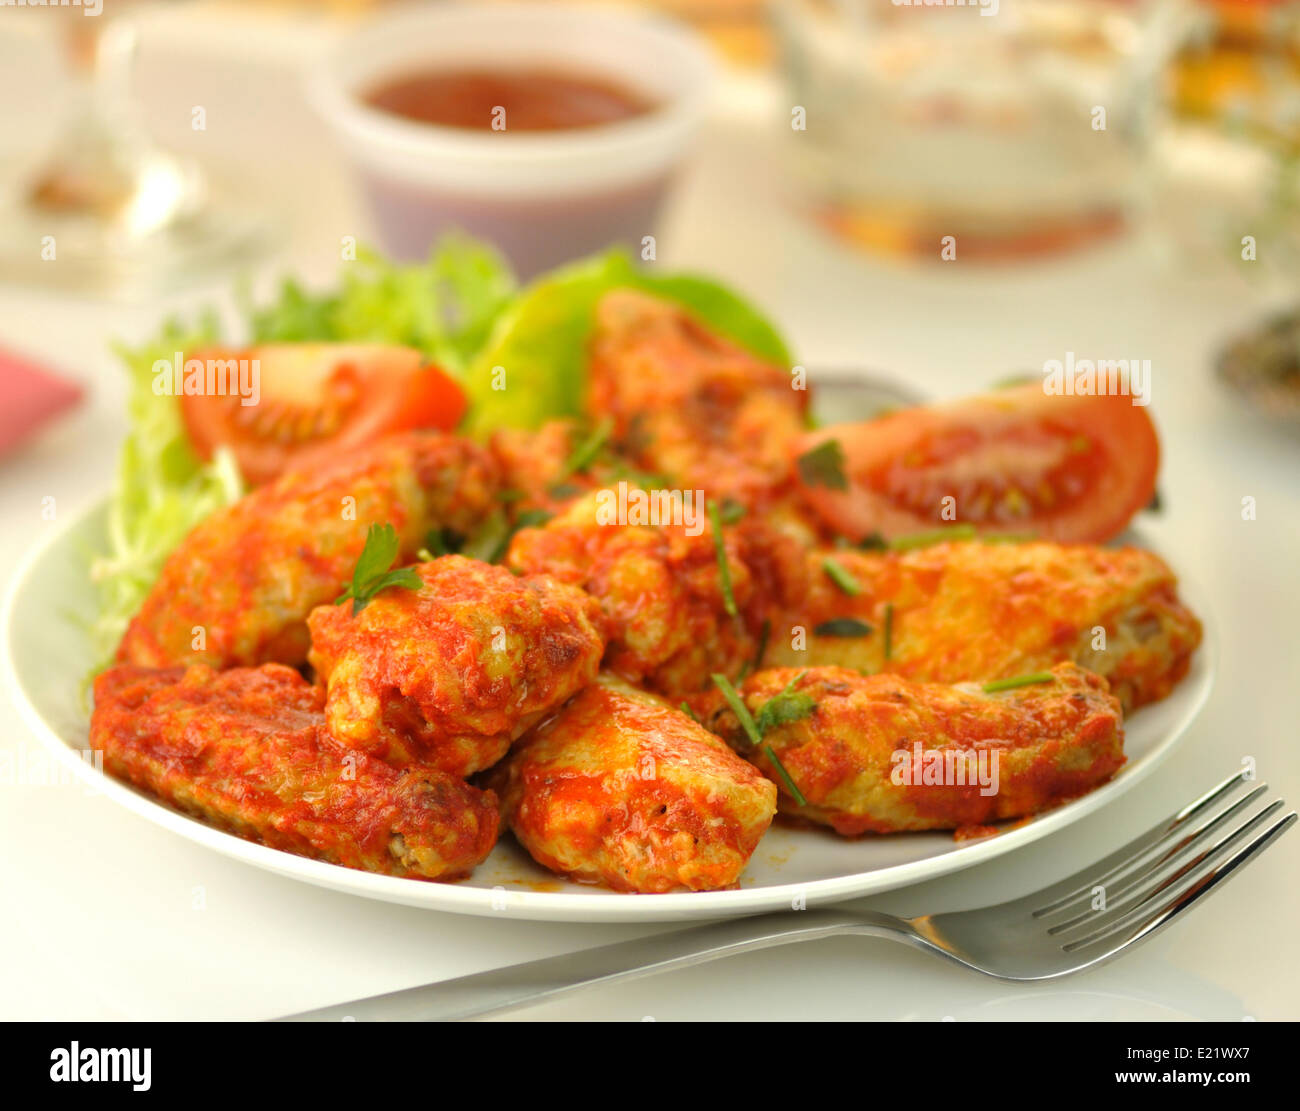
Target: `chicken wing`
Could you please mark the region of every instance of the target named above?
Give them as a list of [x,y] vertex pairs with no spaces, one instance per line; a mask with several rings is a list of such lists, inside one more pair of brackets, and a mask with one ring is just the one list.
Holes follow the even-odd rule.
[[910,551],[877,553],[846,550],[813,553],[793,588],[787,571],[775,592],[784,596],[784,609],[774,617],[765,666],[809,667],[839,665],[869,672],[888,671],[919,681],[950,682],[1011,677],[1070,660],[1105,677],[1127,711],[1166,696],[1185,674],[1202,634],[1200,622],[1179,599],[1176,577],[1159,557],[1141,549],[1031,543],[955,542]]
[[605,644],[596,627],[598,606],[580,590],[544,577],[517,577],[501,567],[453,555],[414,566],[424,585],[418,590],[386,589],[354,616],[350,606],[323,605],[308,618],[313,644],[309,659],[328,690],[326,714],[334,738],[399,766],[416,759],[463,777],[493,764],[505,754],[513,740],[595,678]]
[[104,754],[105,770],[220,828],[271,847],[357,869],[427,879],[446,879],[467,873],[487,856],[495,842],[499,823],[496,798],[434,768],[417,765],[401,770],[333,743],[325,728],[321,692],[288,667],[273,665],[217,672],[203,665],[159,670],[123,665],[109,669],[96,678],[90,736],[92,747]]
[[[740,615],[753,599],[754,581],[741,557],[739,542],[729,533],[724,540],[725,559],[719,560],[711,530],[702,523],[698,533],[686,526],[604,523],[600,490],[580,500],[540,528],[526,528],[516,533],[506,556],[506,565],[523,574],[544,574],[582,588],[599,602],[601,628],[608,642],[605,666],[630,681],[641,683],[675,700],[706,685],[710,671],[735,671],[756,652],[756,639]],[[728,590],[737,615],[728,613]],[[729,582],[724,586],[721,567],[725,563]]]
[[791,369],[764,363],[733,343],[713,333],[674,303],[626,289],[609,292],[598,304],[590,352],[588,411],[594,419],[613,418],[613,441],[620,452],[642,470],[669,476],[678,485],[702,489],[718,501],[729,498],[750,507],[766,502],[791,479],[791,446],[803,430],[808,394],[793,378]]
[[503,816],[526,849],[543,866],[586,882],[601,882],[617,890],[650,893],[723,888],[734,884],[775,813],[776,788],[715,736],[660,699],[608,677],[582,692],[555,716],[524,738],[510,757],[486,777],[502,798]]
[[[1067,663],[1052,668],[1051,681],[988,694],[977,684],[946,685],[917,683],[892,675],[865,676],[845,668],[775,669],[755,673],[741,686],[740,695],[754,719],[776,698],[805,700],[783,714],[768,711],[775,720],[756,747],[719,694],[701,706],[702,720],[760,767],[780,785],[780,811],[829,826],[842,835],[967,827],[1029,815],[1096,787],[1125,763],[1120,706],[1100,677]],[[782,769],[803,797],[801,803],[784,780]]]
[[499,483],[495,464],[485,450],[465,440],[439,434],[412,433],[391,437],[311,473],[290,473],[199,523],[166,562],[157,583],[130,624],[119,647],[117,661],[155,667],[204,663],[217,667],[277,662],[296,665],[305,661],[309,645],[306,619],[313,607],[331,601],[351,575],[371,524],[391,522],[400,536],[403,559],[410,560],[435,525],[466,533],[493,507]]

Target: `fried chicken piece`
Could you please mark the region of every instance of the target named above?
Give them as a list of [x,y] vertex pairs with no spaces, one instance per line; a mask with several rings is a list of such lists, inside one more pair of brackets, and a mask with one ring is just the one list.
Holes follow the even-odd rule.
[[[1066,662],[1051,669],[1052,681],[988,694],[977,684],[922,684],[891,675],[865,676],[845,668],[773,669],[751,675],[739,692],[754,718],[785,691],[786,713],[767,712],[778,719],[755,747],[719,693],[702,706],[702,720],[771,776],[780,788],[780,812],[829,826],[842,835],[967,827],[1030,815],[1098,786],[1125,763],[1120,707],[1102,678]],[[766,751],[770,749],[805,799],[801,805]]]
[[761,506],[790,486],[792,444],[804,429],[808,390],[794,388],[790,369],[765,363],[733,343],[711,332],[677,304],[625,288],[607,293],[598,304],[590,351],[588,414],[594,419],[613,418],[613,441],[618,451],[642,471],[666,475],[681,486],[703,489],[715,500],[731,499],[749,507]]
[[[774,617],[765,666],[801,667],[839,665],[869,672],[888,671],[919,681],[947,682],[1014,677],[1070,660],[1105,677],[1126,711],[1167,696],[1185,674],[1202,634],[1200,622],[1179,599],[1176,578],[1160,557],[1140,549],[1032,543],[947,542],[911,551],[877,553],[842,550],[809,554],[804,574],[772,588],[785,604]],[[859,593],[850,594],[824,570],[827,556],[848,574]],[[867,636],[846,623],[846,619],[871,626]],[[799,648],[797,629],[806,630],[806,648]],[[885,655],[886,624],[890,627],[890,652]]]
[[117,661],[155,667],[204,663],[217,667],[277,662],[298,666],[306,659],[309,643],[306,618],[314,607],[333,600],[351,576],[370,524],[393,523],[400,538],[402,561],[411,560],[431,529],[440,525],[466,534],[494,506],[499,482],[495,464],[486,450],[462,439],[433,432],[395,435],[310,473],[289,473],[202,521],[168,558],[156,584],[128,628],[117,653]]
[[653,893],[681,890],[711,890],[734,885],[775,813],[776,788],[715,736],[659,698],[605,676],[522,740],[513,754],[486,777],[501,796],[504,817],[523,846],[543,866],[585,882],[601,882],[616,890]]
[[579,589],[544,577],[517,577],[505,569],[453,554],[414,567],[424,584],[419,590],[387,588],[354,616],[350,605],[318,607],[309,617],[313,645],[309,659],[328,690],[326,716],[334,738],[398,766],[415,760],[462,777],[497,763],[517,737],[595,678],[605,645],[596,627],[598,605]]
[[371,872],[433,880],[464,875],[487,856],[495,844],[499,822],[496,797],[436,769],[417,765],[400,770],[336,744],[325,729],[321,692],[288,667],[270,664],[257,668],[216,672],[204,665],[160,670],[123,665],[106,670],[95,681],[90,739],[109,773],[143,788],[178,809],[246,839],[289,852]]
[[601,455],[577,468],[571,468],[570,463],[592,433],[573,420],[553,420],[536,429],[504,428],[494,430],[487,444],[501,472],[504,488],[512,492],[510,508],[516,520],[525,512],[556,513],[589,491],[615,480],[619,467]]
[[740,555],[740,544],[734,533],[725,534],[724,546],[731,596],[737,605],[737,617],[730,616],[719,560],[708,521],[665,525],[617,524],[611,492],[596,490],[541,527],[517,532],[506,555],[506,565],[522,574],[544,574],[586,590],[600,604],[600,625],[608,643],[604,666],[633,682],[641,683],[676,700],[707,685],[710,671],[734,672],[756,652],[757,640],[741,616],[754,599],[754,581]]

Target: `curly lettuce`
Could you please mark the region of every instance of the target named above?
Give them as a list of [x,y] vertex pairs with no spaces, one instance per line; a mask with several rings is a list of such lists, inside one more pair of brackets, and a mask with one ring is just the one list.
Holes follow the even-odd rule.
[[101,603],[90,629],[98,659],[108,659],[155,581],[165,558],[194,526],[217,509],[241,497],[245,490],[232,455],[221,450],[209,464],[200,461],[187,440],[178,398],[153,393],[153,362],[226,340],[242,343],[310,340],[396,343],[415,347],[455,375],[463,372],[514,295],[516,283],[509,266],[493,248],[462,237],[448,237],[438,244],[424,263],[396,264],[365,248],[345,267],[338,288],[317,294],[286,278],[273,301],[256,307],[243,298],[245,325],[237,337],[224,336],[216,313],[209,310],[191,325],[169,320],[154,339],[135,347],[115,345],[129,376],[127,433],[108,506],[105,549],[92,557],[90,572]]
[[191,326],[168,320],[156,338],[135,348],[119,344],[114,347],[129,375],[127,407],[130,428],[122,448],[107,511],[105,549],[93,557],[89,573],[99,595],[99,611],[90,629],[97,659],[109,660],[128,623],[155,582],[164,559],[194,526],[216,509],[239,498],[244,486],[229,452],[218,452],[210,463],[203,463],[190,446],[176,399],[153,393],[154,361],[171,361],[175,354],[214,342],[219,332],[215,315],[209,312]]

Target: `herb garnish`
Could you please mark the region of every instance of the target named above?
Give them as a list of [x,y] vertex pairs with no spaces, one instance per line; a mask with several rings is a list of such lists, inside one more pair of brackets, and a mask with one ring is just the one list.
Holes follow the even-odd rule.
[[779,773],[798,806],[807,806],[807,800],[793,780],[789,773],[775,753],[770,745],[763,745],[763,752]]
[[723,524],[732,525],[743,519],[747,511],[744,505],[730,498],[725,498],[722,502],[720,508],[720,518]]
[[883,658],[889,661],[892,655],[893,637],[894,606],[892,602],[888,602],[885,607],[884,624],[884,647]]
[[556,481],[562,481],[573,475],[584,472],[601,453],[613,430],[613,418],[605,417],[573,451],[564,465]]
[[512,534],[512,530],[504,511],[498,508],[485,518],[477,530],[465,541],[460,550],[460,555],[488,563],[494,563],[504,555]]
[[753,745],[761,744],[762,737],[752,716],[735,688],[724,674],[714,673],[711,677],[740,723],[741,727]]
[[391,586],[417,590],[423,586],[423,579],[410,567],[391,569],[400,552],[400,542],[395,528],[390,522],[382,525],[371,524],[368,529],[364,546],[355,566],[351,582],[333,603],[338,606],[349,599],[353,600],[352,615],[356,615],[381,591]]
[[848,483],[844,470],[844,452],[838,440],[831,439],[825,441],[799,456],[796,461],[799,474],[805,484],[811,486],[822,486],[835,490],[847,490]]
[[976,530],[972,524],[955,524],[948,527],[896,537],[889,542],[889,547],[894,550],[901,551],[927,547],[935,544],[952,540],[967,540],[975,538]]
[[813,631],[815,635],[821,636],[846,638],[853,637],[864,637],[870,635],[874,632],[874,628],[871,624],[852,617],[841,617],[828,620],[814,627]]
[[844,593],[851,596],[855,596],[861,593],[862,588],[854,577],[835,559],[828,556],[822,560],[822,567],[825,572]]
[[994,693],[1030,685],[1052,682],[1055,677],[1049,672],[1038,672],[1015,677],[992,681],[984,684],[982,690],[986,693]]
[[720,674],[713,674],[711,678],[722,694],[752,745],[760,745],[768,730],[809,717],[815,710],[816,702],[808,693],[795,691],[794,687],[808,673],[804,671],[795,676],[779,693],[771,698],[759,709],[756,718],[749,710],[738,691],[726,677]]
[[761,627],[757,648],[752,661],[747,661],[741,673],[741,679],[751,671],[757,671],[762,667],[762,663],[770,636],[771,628],[771,620],[765,618]]
[[680,704],[679,709],[688,716],[697,724],[702,724],[699,718],[695,712],[684,699]]
[[860,550],[888,550],[889,544],[881,532],[875,530],[863,537],[855,546]]
[[725,609],[728,615],[738,619],[738,611],[733,592],[731,578],[723,536],[719,510],[715,502],[709,501],[707,509],[710,520]]
[[804,671],[795,676],[777,695],[767,701],[759,710],[755,723],[760,737],[765,736],[770,729],[801,720],[811,715],[816,710],[816,703],[812,696],[804,692],[795,692],[794,687],[808,673]]

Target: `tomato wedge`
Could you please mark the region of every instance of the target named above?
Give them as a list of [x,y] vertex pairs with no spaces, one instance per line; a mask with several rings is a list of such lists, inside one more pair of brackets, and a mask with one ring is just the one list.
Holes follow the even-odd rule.
[[[327,343],[272,343],[241,349],[214,348],[188,354],[184,369],[218,366],[217,376],[206,383],[206,388],[177,390],[188,435],[198,454],[208,460],[218,445],[230,446],[247,482],[263,484],[290,467],[307,467],[391,432],[418,428],[453,429],[467,410],[462,388],[415,349],[394,345]],[[231,389],[237,372],[245,383],[256,382],[256,388]],[[257,367],[255,376],[243,368]],[[234,359],[240,370],[229,370]]]
[[[1159,457],[1158,437],[1145,407],[1133,405],[1131,396],[1049,396],[1037,382],[955,402],[901,411],[865,423],[824,428],[801,439],[796,449],[806,502],[830,528],[858,543],[875,532],[887,539],[961,522],[981,532],[1026,533],[1062,542],[1103,542],[1117,535],[1154,494]],[[837,441],[842,458],[827,441]]]

